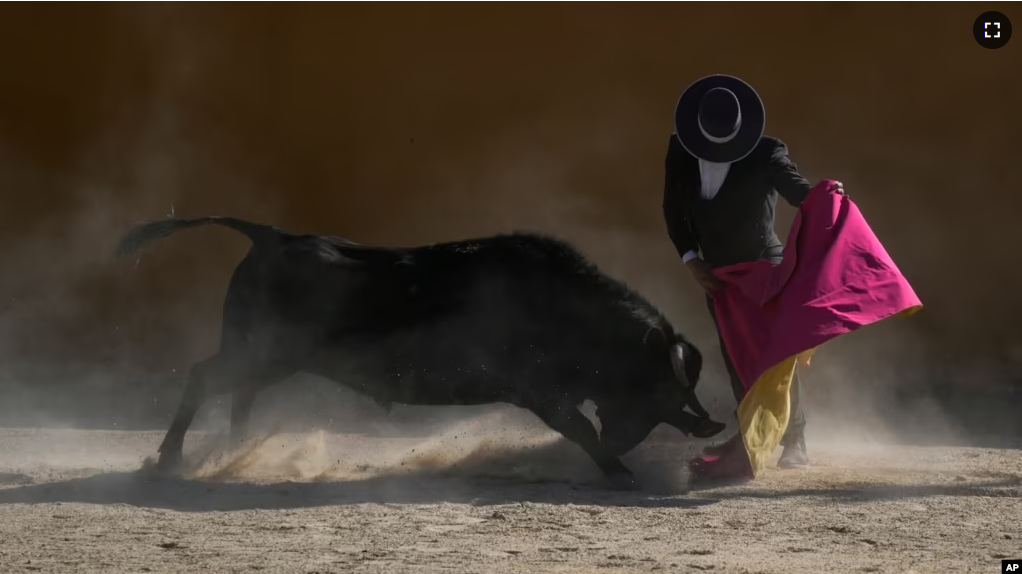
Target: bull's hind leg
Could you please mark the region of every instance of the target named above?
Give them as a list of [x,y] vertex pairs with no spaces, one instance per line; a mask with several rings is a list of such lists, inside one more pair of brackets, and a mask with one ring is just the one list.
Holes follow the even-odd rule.
[[252,407],[254,403],[258,390],[257,388],[249,387],[240,384],[235,386],[232,401],[232,407],[230,425],[230,438],[232,445],[236,446],[241,444],[245,439],[248,433],[248,423]]
[[226,362],[222,355],[215,355],[192,366],[189,371],[183,395],[170,427],[158,451],[160,456],[156,467],[161,470],[171,470],[180,466],[185,435],[193,420],[196,413],[207,396],[218,394],[231,388],[225,384],[232,379],[229,369],[225,368]]
[[235,380],[232,399],[230,438],[232,446],[236,447],[241,445],[248,436],[248,426],[251,410],[257,396],[262,390],[287,378],[294,374],[298,370],[287,365],[281,364],[257,364],[254,370],[247,371],[246,376]]
[[552,429],[561,433],[564,437],[578,445],[590,456],[613,485],[618,488],[632,489],[637,487],[637,483],[629,469],[601,443],[597,432],[588,418],[572,404],[558,403],[529,408]]

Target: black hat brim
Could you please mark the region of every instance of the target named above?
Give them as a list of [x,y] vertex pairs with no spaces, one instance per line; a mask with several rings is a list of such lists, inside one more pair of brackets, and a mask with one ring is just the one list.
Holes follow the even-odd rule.
[[[736,77],[725,75],[713,75],[699,79],[688,87],[679,98],[675,111],[675,133],[685,150],[697,158],[714,163],[728,163],[738,161],[752,152],[764,134],[765,126],[765,109],[762,101],[757,92],[747,83]],[[708,140],[700,130],[698,120],[699,106],[704,93],[715,88],[724,88],[733,92],[739,103],[742,120],[737,135],[727,142],[719,143]]]

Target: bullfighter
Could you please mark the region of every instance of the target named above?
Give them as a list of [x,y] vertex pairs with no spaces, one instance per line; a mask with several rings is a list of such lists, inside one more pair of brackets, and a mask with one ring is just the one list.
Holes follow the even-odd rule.
[[[775,209],[778,195],[798,209],[813,187],[799,172],[784,143],[778,139],[765,136],[765,107],[757,92],[741,79],[726,75],[712,75],[694,82],[680,96],[675,110],[674,127],[668,146],[663,207],[668,233],[682,260],[704,293],[719,336],[720,330],[712,300],[714,292],[724,287],[713,269],[762,259],[778,264],[782,258],[783,246],[775,230]],[[785,446],[777,466],[786,469],[806,467],[809,463],[804,436],[806,418],[801,399],[801,385],[797,370],[790,386],[791,415],[780,445]],[[741,403],[745,389],[736,371],[724,339],[719,337],[720,347],[736,401]]]

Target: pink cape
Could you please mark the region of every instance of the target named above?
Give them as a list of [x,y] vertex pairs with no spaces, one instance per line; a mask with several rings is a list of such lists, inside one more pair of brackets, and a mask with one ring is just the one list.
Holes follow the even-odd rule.
[[714,306],[721,334],[746,392],[738,411],[743,441],[735,441],[718,457],[699,457],[691,463],[696,476],[720,478],[754,478],[778,443],[788,420],[788,387],[798,357],[806,360],[814,349],[834,338],[895,315],[910,314],[921,308],[921,302],[849,197],[835,192],[836,182],[824,180],[810,191],[793,223],[780,265],[775,265],[763,260],[717,269],[715,274],[729,286],[714,296]]

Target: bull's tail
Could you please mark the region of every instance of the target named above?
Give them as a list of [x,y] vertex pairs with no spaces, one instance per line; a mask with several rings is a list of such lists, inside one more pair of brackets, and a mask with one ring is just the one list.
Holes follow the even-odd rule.
[[276,244],[281,231],[271,226],[246,221],[230,217],[212,216],[190,219],[171,216],[166,218],[138,225],[130,230],[120,241],[115,251],[118,256],[131,254],[140,250],[148,243],[168,236],[180,230],[193,227],[208,225],[219,225],[231,228],[244,234],[252,241],[254,248],[265,247]]

